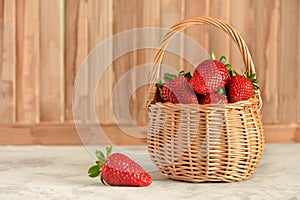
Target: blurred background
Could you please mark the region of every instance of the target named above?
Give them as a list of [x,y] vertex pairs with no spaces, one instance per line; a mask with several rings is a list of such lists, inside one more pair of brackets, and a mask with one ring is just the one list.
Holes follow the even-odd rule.
[[[151,27],[158,27],[169,28],[180,20],[201,15],[216,17],[227,21],[239,31],[247,43],[253,58],[260,84],[264,104],[263,109],[263,118],[267,142],[278,142],[287,143],[300,142],[300,60],[300,0],[294,0],[0,0],[0,144],[5,145],[9,144],[24,145],[30,144],[59,145],[76,145],[80,143],[73,121],[72,112],[72,90],[77,71],[89,52],[101,42],[117,33],[134,28]],[[114,61],[98,84],[96,99],[96,106],[98,121],[105,126],[110,139],[121,145],[128,145],[145,144],[145,139],[135,138],[123,133],[116,125],[109,106],[114,85],[121,76],[132,68],[145,63],[151,63],[155,54],[154,50],[148,49],[130,52]],[[190,27],[185,33],[200,43],[209,53],[213,51],[218,56],[225,55],[234,67],[244,69],[241,56],[234,44],[222,31],[206,26]],[[131,115],[135,122],[142,125],[147,125],[147,110],[145,106],[145,99],[147,95],[147,86],[137,89],[131,98],[130,107]],[[189,64],[175,55],[167,54],[165,64],[172,66],[180,66],[184,67]],[[178,48],[188,52],[184,47],[184,40],[178,44]],[[120,44],[114,44],[111,50],[111,55],[118,48]],[[88,98],[83,94],[82,98]]]

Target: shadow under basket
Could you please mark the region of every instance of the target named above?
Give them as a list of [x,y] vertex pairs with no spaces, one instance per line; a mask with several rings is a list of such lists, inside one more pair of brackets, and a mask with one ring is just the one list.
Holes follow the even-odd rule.
[[255,74],[255,69],[248,49],[246,44],[238,32],[225,22],[218,19],[207,17],[197,17],[190,19],[181,21],[172,27],[170,32],[164,37],[159,50],[155,58],[155,65],[151,75],[151,83],[148,95],[149,122],[147,144],[150,157],[153,162],[158,168],[162,174],[171,179],[193,182],[221,181],[226,182],[240,181],[251,177],[260,162],[263,152],[265,142],[264,138],[261,113],[262,102],[259,90],[249,100],[222,105],[212,104],[203,105],[191,104],[181,104],[163,103],[160,98],[159,91],[155,84],[159,79],[159,70],[166,47],[174,34],[185,29],[190,26],[202,24],[212,25],[219,28],[228,34],[237,45],[242,54],[248,74]]

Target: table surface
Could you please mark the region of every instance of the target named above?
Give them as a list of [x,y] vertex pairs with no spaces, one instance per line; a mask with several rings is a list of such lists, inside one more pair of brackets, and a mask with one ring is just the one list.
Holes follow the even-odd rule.
[[148,187],[136,188],[138,187],[120,187],[104,186],[99,183],[99,179],[92,179],[87,176],[87,170],[94,162],[94,158],[89,152],[94,151],[95,147],[86,148],[81,146],[72,147],[60,146],[4,146],[0,147],[0,200],[11,199],[98,199],[120,199],[124,200],[131,199],[202,199],[273,199],[289,199],[293,200],[300,199],[300,144],[267,144],[264,156],[260,165],[253,177],[246,181],[231,183],[188,183],[179,181],[175,181],[164,178],[159,172],[153,170],[152,166],[147,164],[147,154],[146,147],[116,147],[115,152],[120,151],[129,154],[144,167],[148,169],[153,178],[153,183]]

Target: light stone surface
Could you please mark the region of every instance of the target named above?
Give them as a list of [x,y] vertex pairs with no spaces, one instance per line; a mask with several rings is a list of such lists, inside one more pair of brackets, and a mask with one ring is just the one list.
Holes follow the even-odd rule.
[[[153,179],[153,183],[148,187],[141,188],[131,187],[120,187],[104,186],[99,183],[99,179],[92,179],[87,176],[87,169],[93,164],[94,159],[84,147],[32,146],[8,146],[0,147],[0,200],[13,199],[100,199],[112,200],[153,199],[230,199],[256,200],[263,199],[281,200],[285,199],[292,200],[300,199],[300,144],[270,144],[266,146],[265,154],[261,163],[253,177],[247,181],[232,183],[201,183],[196,184],[170,180],[165,178],[157,172],[151,172]],[[142,152],[146,153],[146,147],[125,147],[132,152]]]

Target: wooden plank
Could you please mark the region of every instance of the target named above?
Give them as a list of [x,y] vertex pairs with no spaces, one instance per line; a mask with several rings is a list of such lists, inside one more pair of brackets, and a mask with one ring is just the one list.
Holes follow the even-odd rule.
[[296,42],[299,36],[297,31],[298,30],[294,28],[298,26],[298,22],[297,13],[299,12],[298,7],[298,0],[292,0],[288,1],[281,1],[280,20],[280,34],[278,50],[279,63],[278,64],[278,89],[280,93],[279,99],[278,114],[278,120],[282,123],[287,123],[296,121],[298,117],[297,107],[297,101],[298,95],[295,91],[300,84],[298,74],[298,70],[299,66],[297,66],[299,57],[295,56],[291,56],[291,52],[297,52],[299,48]]
[[253,58],[256,68],[257,75],[260,82],[259,84],[262,92],[262,96],[264,104],[262,112],[264,117],[263,119],[265,123],[278,123],[278,99],[280,94],[278,88],[279,83],[277,79],[279,58],[278,57],[278,50],[279,30],[280,26],[279,22],[280,18],[280,2],[277,0],[276,1],[272,0],[261,1],[257,0],[256,2],[256,14],[255,25],[256,29],[255,36],[255,49],[252,53]]
[[32,141],[34,144],[45,145],[55,145],[61,143],[63,144],[61,145],[81,145],[81,142],[79,137],[76,131],[75,126],[71,125],[47,125],[39,124],[41,125],[33,126],[31,128],[31,133]]
[[22,74],[23,70],[22,68],[23,60],[23,56],[24,36],[24,28],[25,8],[25,0],[21,0],[16,2],[16,7],[18,15],[16,16],[17,18],[17,28],[16,32],[17,36],[17,56],[16,73],[16,77],[20,80],[16,82],[16,101],[17,99],[16,106],[16,113],[17,111],[16,121],[18,121],[19,122],[21,117],[20,117],[23,105],[22,102],[22,88]]
[[[193,56],[192,61],[195,66],[190,66],[192,67],[196,67],[196,65],[200,63],[204,60],[207,59],[207,54],[210,55],[207,51],[209,46],[208,39],[208,27],[204,25],[201,25],[197,26],[192,26],[185,30],[185,32],[186,36],[189,37],[194,40],[204,49],[203,53],[199,54],[194,52],[194,49],[188,46],[188,42],[191,39],[187,38],[184,42],[184,53],[185,57],[189,56],[189,57]],[[200,16],[207,16],[208,14],[209,9],[209,5],[208,1],[204,0],[185,0],[185,5],[184,18],[186,19],[195,17]],[[189,71],[193,71],[193,68],[189,69],[187,70]],[[185,63],[186,66],[189,63]]]
[[[255,46],[255,36],[256,30],[254,24],[255,26],[255,5],[253,0],[242,0],[244,1],[236,0],[231,0],[230,3],[230,22],[233,27],[239,32],[247,44],[249,49],[251,53],[255,51],[254,44]],[[243,61],[242,56],[235,43],[231,40],[230,43],[230,62],[236,71],[241,74],[246,71],[245,65]]]
[[[35,125],[23,125],[9,124],[4,126],[0,126],[0,137],[2,138],[0,141],[0,145],[83,145],[80,139],[75,127],[73,123],[54,124],[48,123],[42,123]],[[121,130],[115,125],[101,125],[104,132],[104,135],[99,134],[99,141],[90,141],[96,145],[146,145],[146,139],[131,136],[125,133]],[[89,128],[99,130],[95,127],[98,125],[90,125]],[[134,132],[140,135],[145,135],[145,133],[143,132],[138,133],[135,129]]]
[[[9,124],[0,126],[0,145],[83,145],[73,123],[51,124],[53,123],[40,123],[42,124],[31,125]],[[105,135],[99,135],[99,141],[94,141],[93,144],[102,145],[109,145],[112,143],[115,145],[146,145],[146,140],[140,137],[146,134],[142,129],[137,129],[134,127],[127,127],[128,130],[132,129],[132,131],[136,136],[131,136],[125,133],[115,125],[101,125]],[[265,124],[264,126],[266,141],[268,143],[291,143],[300,142],[300,124]],[[89,125],[91,129],[96,128],[97,125]]]
[[29,126],[8,125],[3,126],[4,125],[0,126],[0,136],[1,140],[0,141],[0,145],[33,145],[33,139],[31,134],[31,130]]
[[[132,69],[137,66],[137,52],[132,47],[136,44],[137,40],[133,39],[131,40],[120,40],[114,41],[113,46],[113,55],[116,59],[113,64],[114,82],[114,86],[119,83],[120,78]],[[132,29],[137,27],[138,16],[137,7],[137,0],[133,0],[129,3],[125,1],[121,0],[115,0],[113,3],[114,16],[113,27],[113,34],[115,34]],[[117,123],[128,123],[130,120],[126,114],[128,110],[128,106],[123,102],[126,97],[129,91],[136,88],[136,77],[132,75],[132,79],[127,83],[120,84],[119,87],[123,91],[124,96],[119,99],[118,103],[114,103],[112,106],[112,112],[117,113],[119,117]],[[119,54],[119,49],[127,49],[132,51],[118,58]],[[128,35],[128,37],[136,38],[135,33],[129,33],[133,35]],[[135,95],[132,96],[135,98]]]
[[296,129],[295,136],[295,141],[296,143],[300,143],[300,126],[298,122],[298,125]]
[[4,22],[4,0],[0,0],[0,76],[2,76],[2,62],[3,46],[3,38]]
[[[184,18],[185,7],[184,0],[165,0],[160,2],[160,27],[169,29],[174,25],[181,20],[185,19]],[[174,69],[178,71],[185,70],[184,61],[184,59],[174,53],[171,52],[174,51],[178,51],[179,54],[183,55],[184,51],[184,38],[177,35],[175,35],[168,45],[167,50],[163,59],[163,64]]]
[[[206,16],[208,15],[209,7],[208,1],[204,0],[185,0],[185,7],[184,18],[186,19],[195,17],[200,16]],[[199,26],[195,27],[191,27],[187,29],[185,33],[189,36],[191,37],[204,47],[206,50],[208,47],[208,36],[207,27],[205,26]],[[185,49],[186,52],[189,49]]]
[[[300,35],[299,37],[300,33],[300,1],[298,1],[298,27],[297,25],[298,29],[298,59],[299,57],[300,59]],[[298,118],[297,123],[300,123],[300,86],[299,86],[300,84],[298,84]],[[297,58],[298,63],[297,66],[300,66],[300,63],[299,58],[298,60]],[[300,71],[298,68],[298,77],[300,77]]]
[[[69,121],[73,119],[72,110],[72,106],[73,88],[76,74],[82,63],[86,58],[88,54],[88,4],[87,0],[66,0],[66,22],[65,53],[65,69],[66,67],[65,82],[66,87],[65,94],[65,110],[66,120]],[[88,90],[82,90],[84,94],[75,94],[81,98],[87,98]],[[83,81],[87,84],[88,82],[87,80]]]
[[295,124],[267,124],[264,126],[266,143],[292,143],[296,142],[296,133],[299,132],[299,125]]
[[[156,48],[158,48],[159,43],[159,39],[160,11],[160,0],[145,0],[143,1],[137,1],[137,13],[138,17],[137,24],[137,28],[157,27],[157,30],[155,32],[153,31],[142,34],[136,35],[136,41],[138,45],[144,47],[145,41],[149,41],[149,40],[158,42],[151,45],[157,45]],[[148,111],[146,107],[146,99],[148,92],[148,86],[142,86],[144,87],[137,88],[132,96],[130,103],[130,108],[132,119],[138,124],[147,124],[148,118]],[[147,64],[147,71],[143,70],[145,74],[137,74],[136,81],[144,81],[150,73],[153,65],[152,65],[156,52],[157,54],[157,49],[149,49],[144,48],[137,51],[136,54],[137,59],[136,60],[136,65],[138,66]]]
[[[209,46],[208,51],[210,55],[213,51],[215,53],[218,58],[223,55],[227,57],[230,62],[230,42],[231,42],[227,34],[220,30],[211,26],[209,26],[209,31],[208,29],[209,37]],[[231,21],[230,20],[230,0],[213,0],[209,1],[209,16],[218,18],[227,22]]]
[[64,51],[63,34],[63,21],[64,17],[63,4],[64,2],[60,0],[44,0],[40,2],[40,32],[41,30],[40,39],[40,68],[41,66],[40,75],[40,112],[41,121],[54,121],[52,122],[64,121],[64,62],[63,57]]
[[39,83],[39,1],[33,0],[21,0],[17,2],[17,7],[18,11],[17,20],[17,61],[17,115],[17,121],[23,123],[32,123],[39,122],[39,92],[38,87]]
[[[0,108],[0,121],[1,123],[9,121],[11,121],[11,119],[7,118],[7,116],[8,112],[11,112],[11,110],[9,106],[11,99],[7,99],[7,92],[11,92],[5,88],[8,86],[4,85],[2,78],[2,59],[4,50],[3,46],[4,42],[3,34],[4,30],[4,4],[5,0],[0,0],[0,101],[5,103],[1,103]],[[7,106],[6,104],[8,104],[8,108]]]
[[4,123],[13,122],[16,120],[16,116],[15,93],[16,84],[15,80],[16,60],[16,0],[6,0],[1,2],[3,10],[3,15],[2,20],[3,18],[2,35],[3,39],[1,43],[2,43],[2,47],[1,56],[2,65],[0,69],[0,103],[1,101],[0,110],[0,122]]
[[[112,36],[113,26],[113,5],[114,1],[98,0],[89,0],[89,49],[90,51],[106,39]],[[95,94],[93,88],[89,87],[89,99],[95,98],[95,106],[98,119],[101,122],[112,122],[113,118],[110,108],[111,108],[111,98],[113,89],[114,77],[112,66],[110,66],[105,72],[105,74],[99,79],[101,77],[95,77],[96,71],[93,71],[90,67],[89,74],[89,85],[95,85],[99,81]],[[105,52],[104,58],[108,60],[112,60],[112,43]],[[104,67],[103,65],[105,61],[92,58],[92,60],[96,60],[97,63],[94,61],[88,64]],[[90,116],[94,114],[95,110],[93,105],[91,105]],[[123,6],[128,7],[127,4],[131,5],[131,3],[125,2],[123,0]],[[117,15],[121,15],[126,11],[116,11]],[[90,122],[95,123],[95,120]],[[125,21],[128,19],[122,19]],[[90,120],[93,118],[91,116]],[[131,10],[129,13],[131,14]]]

